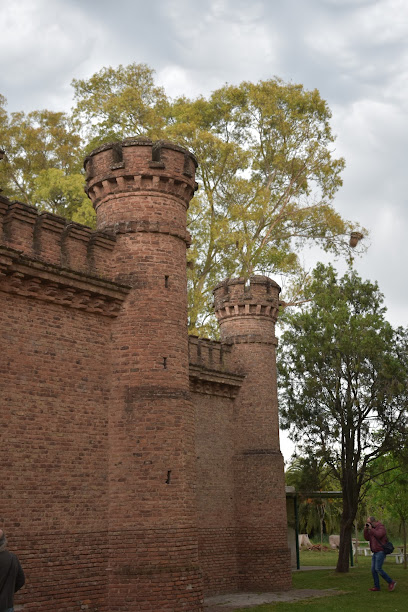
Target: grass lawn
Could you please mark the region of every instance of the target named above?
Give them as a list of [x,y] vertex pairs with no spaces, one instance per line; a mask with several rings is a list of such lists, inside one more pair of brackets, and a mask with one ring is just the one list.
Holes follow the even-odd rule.
[[[358,556],[357,565],[346,574],[340,574],[331,569],[321,570],[300,571],[293,574],[293,588],[304,589],[335,589],[344,593],[338,595],[316,599],[311,599],[288,603],[269,604],[251,608],[251,612],[293,612],[300,611],[321,612],[336,611],[359,612],[408,612],[408,570],[404,570],[403,565],[396,564],[393,558],[385,560],[383,568],[398,584],[394,592],[388,592],[386,582],[380,577],[381,592],[370,592],[369,588],[374,585],[371,574],[371,557]],[[300,559],[300,565],[336,566],[337,553],[332,551],[327,552],[301,552]],[[235,612],[248,612],[248,610],[237,610]]]

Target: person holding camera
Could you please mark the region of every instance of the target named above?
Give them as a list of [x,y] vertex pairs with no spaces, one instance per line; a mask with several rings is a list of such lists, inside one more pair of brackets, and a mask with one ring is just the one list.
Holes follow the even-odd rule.
[[371,569],[374,581],[374,586],[368,590],[373,591],[380,591],[380,587],[379,574],[388,584],[388,590],[392,591],[396,588],[396,583],[382,568],[386,556],[383,548],[387,540],[386,530],[383,524],[371,515],[367,520],[364,531],[364,536],[365,540],[369,541],[371,551],[373,552]]

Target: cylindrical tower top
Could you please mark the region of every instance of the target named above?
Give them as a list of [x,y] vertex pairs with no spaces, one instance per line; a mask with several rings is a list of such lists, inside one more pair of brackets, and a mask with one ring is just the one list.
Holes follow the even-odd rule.
[[243,278],[226,279],[217,285],[214,290],[214,302],[215,314],[221,327],[221,338],[227,342],[275,342],[274,327],[278,316],[280,287],[276,282],[266,276],[254,275],[247,281]]
[[[83,162],[86,172],[87,192],[97,213],[98,229],[110,228],[117,223],[145,219],[143,208],[143,195],[158,196],[164,195],[181,205],[186,209],[197,187],[195,180],[195,172],[197,161],[193,154],[186,149],[167,141],[161,140],[154,142],[147,138],[129,138],[121,142],[105,144],[91,152]],[[139,196],[136,211],[134,206],[129,206],[129,196]],[[163,220],[148,214],[149,221]],[[118,199],[126,195],[127,205],[124,200],[119,206]],[[114,206],[104,206],[111,200],[116,201]]]

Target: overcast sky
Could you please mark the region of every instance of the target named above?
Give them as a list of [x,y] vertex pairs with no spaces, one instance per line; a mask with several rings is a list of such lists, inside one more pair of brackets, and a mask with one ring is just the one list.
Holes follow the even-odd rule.
[[0,6],[0,92],[8,99],[8,112],[38,109],[69,110],[73,103],[72,79],[88,77],[105,66],[143,62],[155,69],[158,81],[170,96],[208,94],[225,83],[237,84],[244,80],[256,81],[279,76],[284,80],[302,84],[308,89],[317,88],[332,110],[332,128],[337,137],[336,152],[347,160],[343,187],[337,195],[335,205],[345,218],[358,221],[370,230],[370,249],[355,266],[362,277],[378,281],[386,300],[389,321],[395,325],[408,325],[408,288],[405,272],[408,262],[408,210],[406,154],[408,129],[408,0],[224,0],[78,0],[4,0]]

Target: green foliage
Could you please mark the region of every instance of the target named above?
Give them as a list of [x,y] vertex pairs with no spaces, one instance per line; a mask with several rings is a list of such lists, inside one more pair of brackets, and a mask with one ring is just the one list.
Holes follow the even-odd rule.
[[408,520],[408,472],[405,466],[401,465],[399,458],[391,453],[378,458],[374,463],[373,468],[374,473],[368,490],[368,497],[371,507],[370,514],[379,511],[384,520],[391,519]]
[[34,179],[33,199],[40,210],[46,210],[58,215],[71,219],[76,222],[84,224],[92,227],[96,227],[96,216],[91,202],[84,191],[84,178],[82,174],[75,174],[65,175],[61,169],[55,168],[49,168],[41,171],[39,175]]
[[[401,328],[394,330],[386,320],[382,297],[377,284],[362,280],[353,270],[339,280],[333,268],[319,264],[314,272],[309,294],[311,301],[302,311],[287,315],[286,320],[288,327],[282,337],[279,364],[279,383],[282,427],[289,429],[291,438],[299,444],[303,455],[313,455],[327,465],[340,484],[343,495],[342,527],[350,537],[353,522],[366,485],[373,476],[373,464],[376,459],[406,443],[408,420],[408,398],[407,393],[408,371],[408,332]],[[348,558],[343,549],[343,562]]]
[[[406,465],[401,462],[401,453],[389,453],[375,460],[373,467],[373,476],[368,489],[367,498],[370,505],[370,515],[374,515],[387,524],[388,531],[389,525],[396,521],[403,538],[404,548],[405,555],[407,551],[408,501],[408,470]],[[404,566],[407,568],[407,559],[405,558]]]
[[216,327],[211,315],[212,288],[222,277],[237,275],[247,277],[254,273],[283,274],[293,278],[303,277],[298,250],[315,242],[336,255],[350,256],[349,235],[354,226],[341,218],[332,205],[334,196],[340,186],[344,161],[333,156],[334,137],[330,128],[330,110],[317,91],[306,91],[301,85],[287,84],[278,79],[221,87],[207,99],[201,96],[192,100],[185,97],[169,100],[161,88],[154,85],[154,71],[143,64],[132,64],[126,67],[104,68],[87,80],[74,80],[76,107],[73,114],[79,119],[92,148],[106,141],[136,135],[170,139],[192,150],[199,160],[197,180],[200,188],[190,207],[189,228],[193,238],[193,248],[188,255],[189,269],[189,326],[192,333],[214,335]]
[[302,295],[307,277],[302,269],[299,253],[304,248],[316,243],[334,255],[350,258],[349,235],[352,230],[367,231],[341,218],[333,206],[333,200],[340,185],[344,161],[334,155],[334,138],[330,126],[331,112],[317,90],[307,91],[301,85],[284,82],[277,78],[254,83],[244,82],[237,86],[224,85],[207,97],[169,99],[163,89],[155,84],[154,71],[146,65],[134,63],[127,66],[105,67],[87,79],[73,80],[75,105],[72,116],[48,111],[6,114],[5,99],[0,97],[0,147],[6,151],[6,158],[0,165],[0,179],[5,195],[92,225],[94,221],[92,210],[84,201],[79,186],[82,160],[85,154],[101,144],[133,136],[170,139],[192,150],[199,160],[198,176],[199,190],[190,207],[188,224],[193,240],[193,247],[188,254],[189,328],[192,334],[215,336],[218,327],[212,314],[212,288],[224,277],[257,274],[283,275],[289,279],[286,300],[290,302]]
[[248,278],[252,273],[281,274],[298,277],[303,274],[297,253],[308,244],[316,243],[336,254],[349,254],[348,238],[352,225],[341,218],[332,207],[332,200],[341,183],[340,175],[345,160],[332,158],[331,147],[334,140],[329,127],[330,111],[317,92],[306,92],[301,85],[285,84],[277,79],[252,84],[243,82],[238,87],[226,86],[216,91],[207,99],[188,100],[184,98],[175,101],[171,107],[171,120],[166,132],[167,136],[194,151],[199,161],[197,178],[200,186],[197,205],[193,203],[189,226],[195,247],[190,256],[191,267],[190,282],[190,329],[198,334],[206,320],[212,287],[221,277],[238,275]]
[[16,199],[26,203],[94,227],[95,221],[92,205],[84,193],[84,177],[80,172],[82,154],[79,135],[72,120],[66,114],[44,110],[27,113],[20,112],[12,113],[10,117],[5,110],[6,101],[4,97],[0,97],[0,146],[5,152],[5,156],[0,165],[0,178],[3,194],[12,199]]
[[294,487],[298,494],[299,527],[300,533],[306,533],[312,535],[319,533],[321,528],[321,521],[323,521],[326,533],[338,533],[341,513],[341,500],[337,498],[316,498],[311,496],[311,492],[326,491],[337,491],[339,487],[338,481],[332,477],[331,471],[325,463],[313,456],[307,457],[295,457],[285,471],[286,484]]
[[165,124],[165,115],[167,104],[167,100],[163,89],[154,85],[154,71],[146,65],[133,63],[125,67],[120,65],[115,69],[111,67],[104,67],[88,79],[74,79],[72,83],[74,90],[74,97],[77,102],[74,112],[74,117],[78,118],[81,124],[84,137],[88,141],[87,152],[103,143],[121,140],[127,137],[144,135],[155,139],[161,136],[162,129]]

